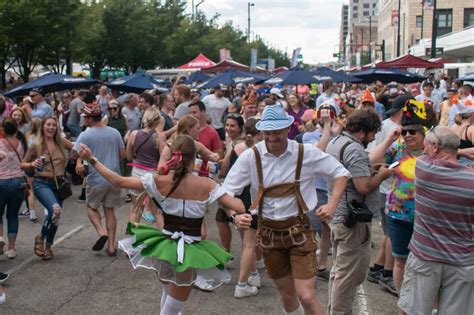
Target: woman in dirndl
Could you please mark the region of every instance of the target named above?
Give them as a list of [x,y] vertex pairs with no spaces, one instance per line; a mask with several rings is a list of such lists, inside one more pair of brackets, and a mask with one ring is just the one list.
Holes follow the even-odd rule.
[[198,270],[215,268],[223,270],[225,263],[231,260],[232,256],[216,243],[208,240],[201,240],[201,226],[207,205],[215,201],[227,208],[228,215],[234,216],[238,227],[244,229],[248,228],[252,219],[250,214],[245,214],[245,209],[241,201],[226,194],[224,190],[211,179],[196,176],[192,173],[196,150],[195,142],[190,136],[182,135],[176,137],[171,146],[172,158],[165,164],[161,164],[158,168],[158,174],[146,174],[140,177],[122,177],[111,171],[97,160],[87,146],[81,145],[79,155],[86,160],[105,178],[115,186],[143,191],[136,199],[143,198],[147,194],[157,202],[163,210],[164,220],[164,228],[160,230],[154,227],[131,222],[129,226],[129,232],[134,236],[119,242],[119,247],[127,253],[134,268],[141,267],[156,270],[159,278],[163,284],[163,289],[161,301],[161,314],[179,314],[190,294],[197,275]]

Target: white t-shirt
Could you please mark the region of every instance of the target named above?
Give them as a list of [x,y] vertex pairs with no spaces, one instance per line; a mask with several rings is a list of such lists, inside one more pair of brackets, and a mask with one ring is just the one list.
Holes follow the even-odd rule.
[[[401,126],[399,125],[389,118],[384,120],[383,119],[381,129],[375,136],[375,140],[369,143],[367,147],[367,151],[371,151],[372,150],[386,139],[389,135],[392,130],[396,128]],[[390,177],[389,179],[384,180],[379,187],[379,189],[380,193],[387,194],[390,189],[391,181]]]
[[423,101],[426,99],[427,99],[433,103],[433,110],[438,113],[440,112],[440,108],[441,100],[435,96],[433,95],[429,97],[424,95],[425,94],[420,94],[415,97],[415,99],[418,101]]
[[207,114],[211,119],[211,124],[214,129],[220,129],[224,127],[223,121],[223,116],[228,107],[231,103],[227,98],[223,97],[217,98],[214,94],[210,94],[203,98],[202,100],[205,105]]

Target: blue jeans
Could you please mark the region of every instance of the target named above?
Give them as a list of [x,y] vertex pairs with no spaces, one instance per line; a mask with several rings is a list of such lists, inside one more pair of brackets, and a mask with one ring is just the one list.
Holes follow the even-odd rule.
[[40,235],[42,239],[46,239],[46,246],[52,246],[54,242],[54,238],[56,234],[58,227],[58,222],[54,223],[52,222],[53,208],[53,204],[59,204],[62,208],[62,201],[59,197],[59,193],[54,182],[47,181],[38,178],[34,178],[33,183],[33,190],[36,197],[40,202],[48,211],[48,215],[46,216],[42,226],[41,234]]
[[70,132],[70,136],[73,138],[77,138],[81,132],[81,127],[78,125],[69,125],[66,127],[68,127]]
[[3,226],[3,216],[6,206],[6,216],[8,224],[8,237],[16,236],[18,232],[19,223],[18,219],[18,215],[21,205],[25,198],[26,180],[22,177],[15,177],[17,178],[4,179],[0,179],[0,225]]

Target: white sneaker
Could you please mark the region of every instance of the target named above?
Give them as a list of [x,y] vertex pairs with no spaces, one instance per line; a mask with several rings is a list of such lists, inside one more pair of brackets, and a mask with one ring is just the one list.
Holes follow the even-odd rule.
[[1,294],[0,295],[0,304],[4,304],[6,301],[6,295],[7,294],[3,293]]
[[257,260],[257,269],[264,269],[265,267],[263,258],[259,260]]
[[259,288],[261,287],[261,278],[259,274],[258,273],[254,275],[251,274],[248,279],[247,282],[250,286],[253,286]]
[[257,287],[246,284],[245,286],[236,285],[234,293],[234,297],[237,298],[243,298],[256,295],[257,293],[258,295],[258,289]]
[[12,250],[7,250],[6,253],[7,258],[10,259],[14,259],[16,256],[16,250],[14,249],[10,249]]

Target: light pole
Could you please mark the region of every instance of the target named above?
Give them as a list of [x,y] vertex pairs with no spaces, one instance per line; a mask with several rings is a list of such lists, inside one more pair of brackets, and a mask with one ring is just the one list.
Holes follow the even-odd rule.
[[[193,17],[198,15],[198,8],[203,2],[204,4],[204,0],[202,0],[195,6],[193,5],[194,8],[193,15]],[[193,1],[193,3],[194,5],[194,0]]]
[[436,58],[436,41],[437,35],[438,19],[436,11],[437,5],[437,1],[435,0],[433,0],[433,13],[432,32],[431,52],[431,58]]
[[367,18],[369,22],[369,63],[373,62],[372,61],[372,57],[371,40],[371,31],[372,17],[370,14]]
[[400,55],[400,40],[401,36],[400,31],[400,20],[401,16],[400,12],[401,6],[401,0],[399,0],[398,3],[398,17],[397,34],[397,57],[401,56]]
[[248,22],[247,35],[247,39],[249,43],[250,41],[250,25],[251,21],[250,14],[250,8],[251,6],[255,6],[255,4],[250,2],[248,2]]

